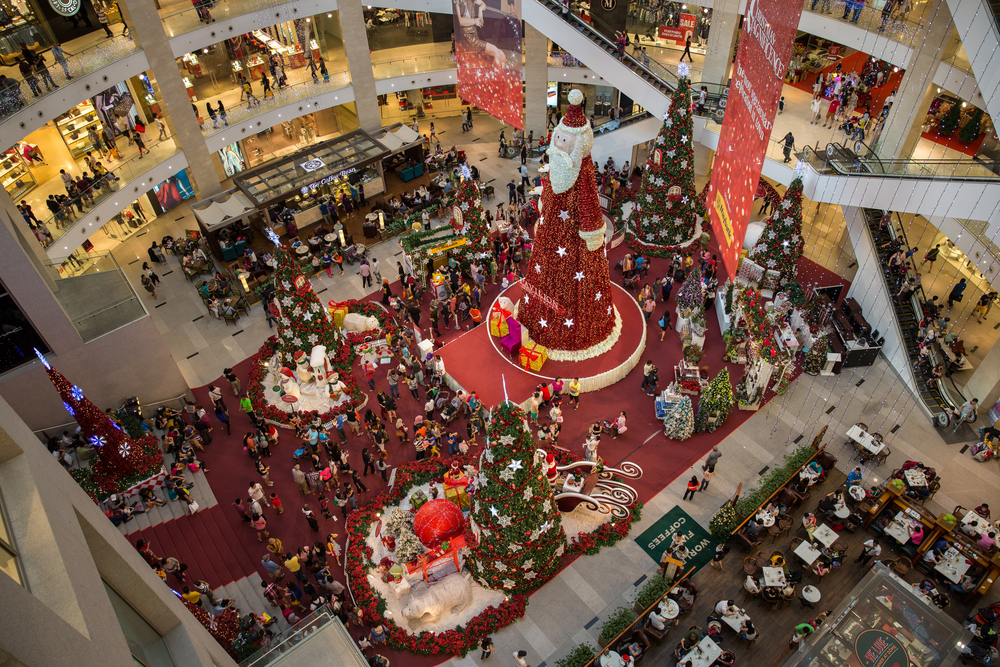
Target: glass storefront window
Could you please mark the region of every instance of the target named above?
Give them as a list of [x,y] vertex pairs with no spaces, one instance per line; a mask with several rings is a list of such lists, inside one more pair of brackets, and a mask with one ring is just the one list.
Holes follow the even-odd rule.
[[0,282],[0,372],[6,372],[36,359],[34,347],[45,354],[50,350],[7,290]]

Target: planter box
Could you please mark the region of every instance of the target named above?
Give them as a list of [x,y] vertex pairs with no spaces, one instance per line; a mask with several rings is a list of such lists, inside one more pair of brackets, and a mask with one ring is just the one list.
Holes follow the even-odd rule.
[[754,403],[746,405],[741,403],[737,402],[738,409],[746,411],[757,411],[760,406],[760,399]]

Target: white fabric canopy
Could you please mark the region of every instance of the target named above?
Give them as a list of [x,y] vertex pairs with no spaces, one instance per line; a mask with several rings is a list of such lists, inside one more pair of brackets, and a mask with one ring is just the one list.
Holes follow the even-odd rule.
[[403,145],[403,142],[392,133],[386,133],[383,137],[379,139],[379,142],[385,146],[389,151],[395,151]]
[[[413,131],[411,127],[404,125],[390,133],[400,140],[402,144],[409,144],[422,138],[420,135]],[[385,136],[388,138],[388,134]]]
[[246,211],[255,208],[242,193],[237,192],[222,202],[211,202],[203,208],[193,208],[197,217],[207,228],[211,229],[227,219],[240,216]]

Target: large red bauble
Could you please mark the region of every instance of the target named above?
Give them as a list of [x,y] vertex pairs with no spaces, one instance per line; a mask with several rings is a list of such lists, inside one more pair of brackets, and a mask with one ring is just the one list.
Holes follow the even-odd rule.
[[435,548],[445,541],[463,535],[465,522],[461,509],[452,501],[444,499],[435,499],[424,504],[417,513],[414,519],[414,532],[425,547]]

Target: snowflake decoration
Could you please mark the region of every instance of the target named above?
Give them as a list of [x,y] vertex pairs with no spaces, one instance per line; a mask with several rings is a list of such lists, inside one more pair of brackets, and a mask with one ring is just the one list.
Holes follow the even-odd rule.
[[653,203],[653,198],[651,194],[647,194],[646,197],[647,202]]
[[532,580],[538,576],[534,571],[530,571],[526,573],[525,573],[524,577],[528,580]]
[[508,546],[508,550],[513,553],[515,553],[520,550],[521,550],[521,546],[517,544],[511,544]]
[[523,467],[523,463],[520,459],[516,459],[511,461],[511,463],[507,466],[511,471],[515,471],[519,470]]
[[494,506],[490,506],[489,510],[492,516],[497,517],[499,516],[499,510]]
[[289,307],[291,307],[293,303],[293,299],[290,296],[286,296],[282,298],[281,302],[284,306]]
[[512,588],[515,584],[515,582],[509,579],[505,579],[503,582],[503,587],[508,588]]
[[579,271],[574,275],[574,279],[578,281],[582,281],[584,278],[584,273],[583,271]]
[[655,237],[655,235],[651,232],[646,234],[646,240],[649,241],[653,241]]
[[494,568],[498,571],[502,572],[506,572],[508,569],[507,565],[500,561],[495,561],[494,566]]
[[514,476],[514,472],[510,468],[506,468],[499,473],[499,478],[504,481],[508,481],[509,482],[513,480]]
[[[502,446],[509,447],[513,445],[515,441],[515,437],[509,434],[505,434],[499,438],[499,441]],[[492,463],[492,458],[490,460]]]
[[552,528],[552,524],[551,521],[546,521],[540,528],[540,532],[542,533],[546,533]]
[[68,403],[67,402],[63,402],[64,407],[66,410],[71,416],[75,416],[75,411],[73,407]]
[[665,125],[668,127],[672,127],[673,123],[671,118],[667,118],[665,121]]
[[556,550],[554,553],[554,557],[559,557],[564,553],[565,549],[563,545],[560,545]]
[[485,453],[485,457],[486,459],[489,463],[493,463],[494,461],[494,455],[491,449],[487,449]]
[[781,202],[781,207],[786,210],[791,206],[791,202],[787,200],[785,200]]
[[540,319],[539,322],[539,326],[543,328],[547,327],[547,321],[544,319]]
[[775,260],[771,259],[767,260],[766,265],[770,268],[774,268],[776,264]]
[[125,440],[122,444],[119,450],[122,456],[128,456],[131,451],[131,446],[129,442]]
[[551,511],[551,501],[546,499],[543,503],[543,507],[544,511],[548,512]]
[[523,494],[523,498],[525,501],[529,501],[532,499],[533,495],[533,490],[529,487],[527,488],[526,488]]
[[318,342],[319,338],[320,337],[316,334],[310,334],[307,338],[309,342],[309,343],[314,345]]
[[[480,504],[478,500],[475,501],[474,509],[474,513],[478,514],[480,510]],[[475,485],[476,481],[472,483]]]
[[573,318],[567,318],[564,322],[564,326],[570,327],[574,326],[574,322]]
[[665,229],[661,229],[663,230],[660,230],[659,234],[661,237],[665,237],[668,236],[669,232]]
[[95,436],[90,436],[89,440],[92,445],[96,447],[102,447],[107,444],[106,438],[103,436],[99,436],[93,435]]
[[288,281],[286,280],[281,282],[283,287],[286,291],[290,291],[292,288],[292,284]]
[[559,213],[559,217],[564,221],[569,219],[570,218],[570,214],[568,210],[563,210]]
[[688,78],[690,75],[690,65],[681,61],[677,66],[678,78]]
[[565,247],[559,246],[556,252],[560,257],[564,257],[566,256],[568,251]]
[[74,401],[80,402],[84,398],[84,394],[82,390],[77,386],[73,385],[71,389],[70,394]]
[[525,560],[523,564],[523,568],[532,568],[534,564],[533,559],[529,558],[529,559]]
[[539,533],[537,529],[535,529],[530,533],[529,537],[529,541],[533,542],[537,540],[539,536]]
[[501,516],[498,520],[499,525],[504,528],[509,527],[512,523],[512,519],[507,516]]
[[675,234],[674,238],[675,242],[679,242],[682,241],[683,237],[683,235],[679,233],[677,234]]
[[463,202],[460,206],[461,210],[465,212],[469,211],[470,207],[469,203],[467,202]]
[[666,152],[666,154],[667,156],[672,158],[675,157],[676,153],[676,150],[672,149]]

